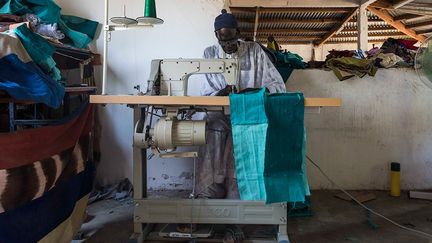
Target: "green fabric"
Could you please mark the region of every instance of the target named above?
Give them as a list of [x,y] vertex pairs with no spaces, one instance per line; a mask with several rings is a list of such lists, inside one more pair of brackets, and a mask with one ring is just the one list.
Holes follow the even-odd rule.
[[294,69],[305,69],[306,67],[302,57],[297,54],[289,52],[276,52],[276,63],[275,65],[277,69],[281,75],[285,83],[288,80]]
[[267,118],[265,114],[265,107],[264,103],[265,93],[265,88],[259,91],[241,94],[230,95],[230,106],[232,133],[234,144],[234,156],[236,163],[236,172],[238,188],[240,193],[241,200],[266,200],[266,194],[264,180],[264,162],[267,125]]
[[61,9],[53,0],[0,0],[0,14],[8,14],[23,15],[27,13],[32,13],[38,16],[43,23],[58,23],[59,29],[71,40],[73,45],[78,48],[85,48],[94,39],[98,25],[97,22],[73,16],[61,15]]
[[73,16],[62,15],[59,23],[59,27],[62,32],[72,40],[75,47],[82,48],[86,47],[93,39],[95,36],[96,31],[99,24],[97,22]]
[[27,0],[25,1],[29,3],[34,7],[31,7],[32,12],[40,18],[42,22],[49,23],[56,23],[59,21],[60,17],[60,13],[61,9],[56,3],[51,0]]
[[266,200],[266,203],[287,202],[303,202],[306,196],[310,194],[306,174],[305,156],[306,148],[306,135],[304,127],[304,99],[302,93],[288,93],[265,95],[265,89],[242,94],[230,94],[230,108],[236,170],[239,193],[242,200]]
[[2,2],[0,1],[1,5],[0,6],[1,6],[0,9],[0,14],[6,14],[12,12],[10,4],[11,1],[9,0],[8,1],[4,1]]
[[340,58],[334,58],[327,60],[326,64],[329,68],[333,70],[334,73],[341,82],[352,77],[356,75],[361,78],[368,74],[371,76],[375,76],[376,72],[377,72],[377,68],[374,64],[374,60],[368,59],[360,59],[352,57],[344,57]]
[[27,13],[30,13],[31,11],[27,6],[22,3],[22,0],[0,0],[0,14],[8,14],[23,15]]
[[266,192],[266,203],[285,202],[303,202],[306,196],[310,194],[305,171],[305,160],[306,142],[304,124],[304,98],[302,93],[281,93],[267,96],[265,107],[268,123],[265,157],[265,171],[264,169]]
[[23,24],[13,30],[19,38],[23,45],[34,62],[38,64],[44,71],[44,72],[48,74],[55,80],[61,80],[60,70],[56,66],[56,64],[52,56],[56,49],[44,39],[40,36],[34,33],[24,24]]

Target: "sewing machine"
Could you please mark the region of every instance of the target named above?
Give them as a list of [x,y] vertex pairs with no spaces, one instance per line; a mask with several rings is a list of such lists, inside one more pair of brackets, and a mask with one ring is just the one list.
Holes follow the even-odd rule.
[[[134,164],[133,169],[134,201],[134,239],[140,243],[147,240],[161,240],[165,242],[170,241],[169,237],[178,237],[194,239],[197,243],[200,236],[199,232],[181,233],[172,231],[163,236],[159,233],[152,233],[155,224],[193,224],[212,225],[216,224],[261,225],[278,225],[278,232],[273,242],[288,243],[287,226],[287,203],[282,203],[267,205],[262,201],[252,201],[217,199],[195,199],[192,191],[190,198],[180,199],[171,198],[167,199],[148,198],[147,183],[147,170],[148,148],[161,158],[197,157],[197,152],[176,152],[177,146],[190,146],[201,145],[205,143],[205,122],[191,120],[190,111],[217,110],[223,111],[229,107],[229,97],[188,97],[187,92],[188,78],[194,74],[218,73],[223,75],[228,84],[238,86],[238,66],[235,59],[168,59],[153,61],[151,74],[146,95],[99,95],[91,96],[90,103],[103,104],[127,104],[134,109],[134,122],[135,126],[133,156]],[[305,98],[305,107],[336,107],[341,105],[341,100],[332,98]],[[153,126],[153,116],[158,112],[163,115]],[[244,240],[244,242],[272,242],[267,239]]]
[[237,59],[164,59],[162,60],[153,60],[151,66],[151,72],[149,80],[147,94],[156,95],[179,96],[187,96],[187,89],[190,76],[197,74],[221,74],[224,78],[228,85],[232,85],[238,88],[239,72]]

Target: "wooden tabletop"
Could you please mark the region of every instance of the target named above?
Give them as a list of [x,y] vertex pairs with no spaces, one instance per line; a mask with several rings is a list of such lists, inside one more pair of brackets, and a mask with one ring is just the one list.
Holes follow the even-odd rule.
[[[90,103],[99,104],[120,104],[143,105],[159,105],[182,106],[229,106],[229,97],[201,96],[149,96],[127,95],[90,95]],[[305,107],[340,107],[342,103],[341,99],[335,98],[305,98]]]

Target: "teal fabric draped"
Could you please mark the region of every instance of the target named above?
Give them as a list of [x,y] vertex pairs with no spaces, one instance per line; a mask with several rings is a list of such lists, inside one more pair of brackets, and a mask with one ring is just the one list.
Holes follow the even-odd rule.
[[77,17],[75,16],[61,15],[61,9],[54,1],[50,0],[0,0],[0,14],[8,14],[23,15],[29,13],[37,15],[40,19],[42,23],[58,23],[59,29],[71,40],[73,45],[78,48],[85,48],[94,39],[99,23],[94,21]]
[[253,92],[242,94],[230,95],[230,102],[232,133],[234,144],[234,156],[236,163],[236,172],[238,188],[240,193],[241,200],[265,200],[266,196],[264,181],[264,163],[266,139],[266,133],[268,125],[265,110],[265,105],[264,101],[265,95],[265,89]]
[[266,96],[265,109],[268,121],[265,157],[265,169],[264,169],[266,193],[266,203],[283,202],[303,202],[306,195],[309,195],[309,189],[306,177],[305,168],[305,152],[306,144],[304,124],[304,98],[302,93],[281,93]]
[[261,90],[247,93],[230,95],[230,108],[235,161],[239,192],[241,200],[265,200],[267,204],[279,202],[304,202],[305,196],[310,195],[306,174],[305,156],[306,146],[306,135],[304,125],[304,98],[302,93],[286,93],[266,95],[265,88]]
[[14,31],[19,38],[21,42],[34,62],[38,64],[42,68],[44,72],[48,74],[55,80],[60,80],[61,78],[60,70],[56,66],[56,64],[52,56],[56,49],[44,39],[40,36],[34,33],[24,24],[15,29]]
[[97,22],[85,19],[79,17],[73,16],[62,15],[59,23],[59,27],[62,32],[72,40],[74,46],[79,48],[83,48],[87,46],[93,39],[95,35],[97,28],[99,24]]

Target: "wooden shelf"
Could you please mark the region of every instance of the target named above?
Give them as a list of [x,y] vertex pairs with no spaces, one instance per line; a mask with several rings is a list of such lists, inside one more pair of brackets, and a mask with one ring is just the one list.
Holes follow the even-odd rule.
[[[143,105],[160,105],[183,106],[229,106],[229,98],[225,97],[193,96],[148,96],[126,95],[90,95],[90,103],[97,104],[120,104]],[[305,98],[305,107],[340,107],[342,102],[341,99],[335,98]]]

